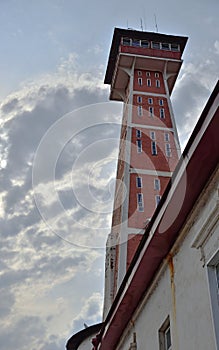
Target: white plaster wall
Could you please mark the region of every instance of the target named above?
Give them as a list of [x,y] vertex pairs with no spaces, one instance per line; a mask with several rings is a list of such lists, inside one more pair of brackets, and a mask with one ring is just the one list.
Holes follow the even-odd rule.
[[[205,191],[193,210],[172,251],[173,255],[174,277],[171,285],[171,269],[167,262],[164,262],[161,275],[157,282],[155,278],[155,288],[151,291],[151,295],[145,298],[145,300],[133,316],[132,322],[126,330],[117,347],[117,350],[125,350],[129,349],[133,332],[136,332],[137,340],[137,350],[159,350],[159,344],[158,331],[169,314],[170,320],[172,343],[172,349],[177,350],[217,350],[213,321],[211,311],[211,301],[209,291],[209,284],[207,274],[207,266],[206,261],[215,254],[219,246],[219,231],[218,224],[214,224],[206,233],[203,227],[207,221],[212,222],[212,213],[218,200],[217,180],[214,179]],[[194,247],[194,243],[204,231],[205,236],[201,248],[197,243]]]

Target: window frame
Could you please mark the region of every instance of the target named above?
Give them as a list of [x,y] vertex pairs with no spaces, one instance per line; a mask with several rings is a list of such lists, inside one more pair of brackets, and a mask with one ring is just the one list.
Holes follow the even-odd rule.
[[142,77],[138,77],[138,85],[141,86],[143,85],[143,82]]
[[[159,350],[171,350],[172,348],[172,339],[171,332],[170,317],[168,316],[161,327],[160,328],[158,332],[159,340]],[[166,334],[169,330],[170,338],[170,346],[168,347]]]
[[164,106],[164,100],[163,99],[159,99],[159,104],[160,106]]
[[166,143],[165,145],[165,149],[166,157],[170,158],[172,156],[171,147],[170,143]]
[[155,141],[156,139],[156,135],[155,131],[150,131],[150,136],[151,140]]
[[165,109],[164,108],[160,108],[159,111],[160,115],[160,119],[165,119]]
[[160,179],[159,178],[155,178],[154,181],[154,190],[159,191],[160,191],[160,187],[161,189],[160,184]]
[[151,87],[152,86],[151,83],[151,79],[148,78],[147,81],[147,87]]
[[159,78],[159,73],[157,72],[155,72],[155,78]]
[[150,117],[154,117],[154,107],[151,107],[150,105],[148,112],[149,110],[149,115]]
[[170,142],[170,134],[167,132],[165,132],[164,135],[164,141],[166,142]]
[[142,105],[138,105],[137,108],[137,113],[139,117],[142,117],[143,115],[143,110]]
[[142,182],[142,177],[138,176],[136,178],[136,187],[138,188],[142,188],[143,187]]
[[137,96],[137,103],[142,103],[142,96]]
[[137,153],[142,153],[142,140],[138,140],[136,141],[137,149]]
[[142,131],[138,129],[136,129],[136,136],[137,138],[141,138],[142,136]]
[[137,210],[140,212],[144,212],[144,201],[143,194],[141,193],[137,193]]
[[153,98],[149,97],[151,98],[148,98],[148,104],[152,105],[153,103]]
[[151,141],[151,152],[153,156],[156,156],[157,154],[157,148],[156,141]]
[[155,83],[156,88],[160,88],[161,84],[160,86],[160,81],[161,80],[157,79],[156,78]]

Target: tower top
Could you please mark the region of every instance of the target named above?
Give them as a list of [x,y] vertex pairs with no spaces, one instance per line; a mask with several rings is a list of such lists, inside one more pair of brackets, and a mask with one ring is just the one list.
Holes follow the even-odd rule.
[[[112,85],[113,79],[113,75],[115,70],[117,58],[118,54],[121,53],[125,55],[134,56],[139,56],[139,64],[142,64],[142,60],[140,60],[141,57],[146,57],[150,58],[152,57],[157,58],[157,70],[161,69],[161,59],[165,60],[168,59],[172,61],[181,61],[181,57],[185,47],[188,37],[169,35],[151,32],[132,30],[134,29],[127,29],[115,28],[106,72],[104,83]],[[178,64],[176,69],[174,73],[178,74],[181,64]],[[170,92],[171,92],[175,82],[175,78],[170,85]],[[129,64],[130,62],[126,62]]]

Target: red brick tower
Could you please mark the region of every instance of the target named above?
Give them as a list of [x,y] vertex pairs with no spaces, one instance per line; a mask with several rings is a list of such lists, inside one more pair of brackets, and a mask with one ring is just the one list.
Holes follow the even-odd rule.
[[180,148],[170,98],[171,94],[182,63],[181,57],[187,40],[186,37],[167,35],[156,33],[121,29],[115,28],[105,79],[105,83],[111,85],[110,100],[123,101],[124,105],[123,119],[121,131],[119,157],[117,169],[117,176],[118,184],[116,188],[111,232],[108,239],[106,255],[105,298],[104,315],[109,308],[119,287],[137,247],[145,227],[152,216],[178,161],[180,153]]

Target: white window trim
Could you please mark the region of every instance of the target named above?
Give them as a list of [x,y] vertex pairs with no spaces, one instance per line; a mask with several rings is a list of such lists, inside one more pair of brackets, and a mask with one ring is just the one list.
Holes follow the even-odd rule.
[[168,143],[166,143],[165,146],[165,152],[167,157],[170,158],[172,155],[171,149],[171,145]]
[[151,87],[151,79],[147,79],[147,86],[150,87]]
[[156,207],[157,207],[161,199],[161,196],[159,195],[155,195],[155,201]]
[[[151,144],[151,151],[152,155],[157,155],[157,146],[155,141],[152,141]],[[155,154],[153,151],[153,145],[155,145]]]
[[164,108],[160,108],[159,113],[160,111],[160,119],[165,119],[165,109]]
[[154,108],[153,107],[149,107],[149,115],[150,117],[154,117]]
[[144,116],[143,115],[143,110],[141,105],[140,104],[137,108],[139,118],[140,117]]
[[142,141],[141,140],[137,140],[136,142],[137,148],[137,153],[142,153]]
[[[137,138],[141,138],[142,134],[142,131],[138,129],[136,129],[136,136]],[[139,136],[138,134],[139,132]]]
[[165,142],[169,142],[170,140],[170,134],[166,132],[164,134],[164,140]]
[[138,78],[138,85],[141,86],[143,85],[142,78],[140,78],[142,77]]
[[[154,180],[154,190],[159,191],[160,191],[160,179],[156,178]],[[157,182],[158,186],[156,184]]]
[[155,84],[157,88],[160,88],[160,80],[158,79],[156,79]]
[[[149,105],[153,104],[153,98],[148,98],[148,104],[151,104]],[[151,102],[150,103],[150,101],[151,101]]]
[[[161,327],[158,332],[159,336],[159,350],[170,350],[172,349],[172,338],[171,333],[170,320],[169,315]],[[167,349],[166,338],[165,336],[168,330],[170,330],[170,332],[171,346]]]
[[150,131],[150,136],[151,140],[155,141],[156,139],[156,135],[155,131]]
[[150,72],[148,70],[146,73],[146,77],[150,77]]
[[[141,193],[137,193],[137,208],[139,212],[143,212],[144,210],[144,201],[143,194]],[[139,195],[141,195],[141,201],[139,201]]]
[[142,76],[142,71],[138,70],[138,76]]
[[159,104],[160,106],[164,106],[164,100],[163,99],[159,99]]
[[137,96],[137,103],[142,103],[142,96]]
[[[138,176],[136,178],[136,187],[138,188],[142,188],[143,187],[142,182],[142,177]],[[138,179],[141,179],[139,180],[140,182],[140,186],[138,186],[139,182],[138,184]]]

